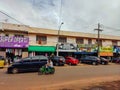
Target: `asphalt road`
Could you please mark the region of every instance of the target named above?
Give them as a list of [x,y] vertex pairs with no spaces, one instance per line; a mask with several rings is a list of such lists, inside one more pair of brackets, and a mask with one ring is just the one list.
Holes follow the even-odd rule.
[[54,75],[38,75],[37,72],[28,73],[12,74],[6,74],[6,69],[8,68],[0,69],[0,90],[25,90],[23,89],[27,90],[31,90],[30,87],[39,87],[47,85],[57,84],[65,82],[69,82],[82,79],[88,79],[89,81],[89,78],[101,77],[106,76],[106,77],[109,76],[120,75],[120,65],[117,65],[114,64],[110,65],[100,65],[96,66],[88,65],[69,66],[65,66],[55,67],[56,71]]

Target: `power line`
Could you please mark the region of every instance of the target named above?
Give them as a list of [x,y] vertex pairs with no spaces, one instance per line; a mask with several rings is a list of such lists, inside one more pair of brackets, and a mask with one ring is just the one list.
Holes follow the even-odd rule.
[[120,31],[120,29],[119,29],[112,27],[106,26],[102,24],[101,24],[103,28],[110,29],[111,30]]
[[18,20],[14,18],[6,13],[0,10],[0,14],[1,13],[12,19],[20,24],[25,26],[31,29],[32,30],[34,29],[32,28],[27,25],[26,25]]
[[24,24],[11,16],[6,13],[2,11],[0,11],[0,13],[1,13],[14,20],[19,23],[23,25],[26,25]]

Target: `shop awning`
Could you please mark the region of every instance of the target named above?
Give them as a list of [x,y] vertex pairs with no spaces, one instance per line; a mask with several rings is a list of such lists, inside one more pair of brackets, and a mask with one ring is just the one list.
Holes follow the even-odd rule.
[[56,51],[56,47],[54,46],[29,46],[28,48],[28,52],[29,51],[42,52],[55,52]]
[[94,54],[98,52],[96,52],[76,52],[73,54]]

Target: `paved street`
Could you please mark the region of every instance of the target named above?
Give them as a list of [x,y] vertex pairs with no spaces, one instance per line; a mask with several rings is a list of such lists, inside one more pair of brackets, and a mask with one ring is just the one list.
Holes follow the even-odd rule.
[[117,75],[119,76],[120,74],[120,65],[110,64],[112,65],[100,65],[96,66],[88,65],[69,66],[65,65],[67,66],[61,67],[55,67],[56,69],[56,71],[54,75],[38,75],[37,72],[28,73],[12,74],[6,74],[6,68],[2,69],[0,69],[0,88],[3,88],[0,90],[32,90],[29,88],[34,87],[40,87],[48,85],[58,84],[62,84],[64,82],[69,82],[83,79],[87,79],[89,80],[90,78],[101,77],[105,77]]

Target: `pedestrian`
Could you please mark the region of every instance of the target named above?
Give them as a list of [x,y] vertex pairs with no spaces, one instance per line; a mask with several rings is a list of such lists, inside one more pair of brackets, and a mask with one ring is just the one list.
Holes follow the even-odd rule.
[[10,57],[6,58],[8,59],[8,65],[10,65],[11,59]]

